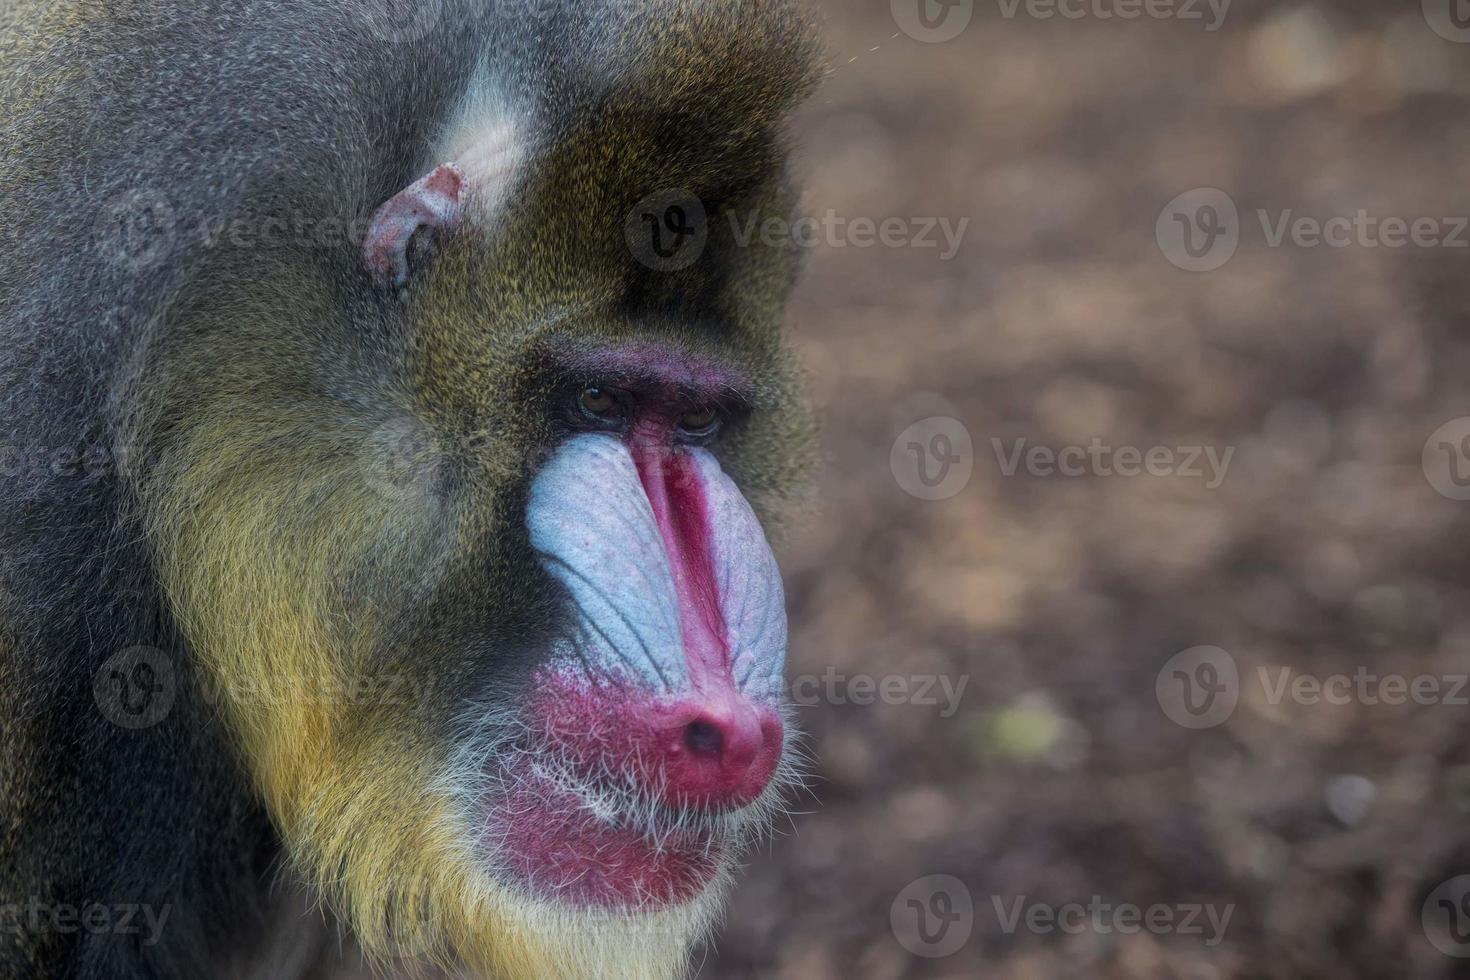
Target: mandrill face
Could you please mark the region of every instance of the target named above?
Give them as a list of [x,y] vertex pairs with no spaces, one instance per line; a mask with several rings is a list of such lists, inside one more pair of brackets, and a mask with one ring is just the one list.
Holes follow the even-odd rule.
[[724,428],[754,425],[751,386],[732,370],[673,349],[639,342],[577,359],[559,396],[562,430],[528,484],[525,539],[552,603],[552,625],[537,645],[526,698],[509,711],[493,707],[475,721],[491,750],[471,744],[465,766],[484,821],[484,852],[498,875],[516,887],[577,909],[658,909],[694,902],[717,882],[751,834],[763,828],[789,770],[780,692],[787,631],[780,574],[757,515],[719,459]]
[[[766,535],[803,496],[812,428],[779,327],[795,270],[793,249],[737,237],[736,229],[792,214],[773,128],[683,120],[700,152],[670,156],[639,135],[666,125],[630,103],[545,140],[518,143],[515,123],[463,120],[441,149],[450,160],[379,203],[356,268],[264,262],[190,299],[191,330],[166,337],[134,427],[148,459],[139,483],[169,600],[289,857],[287,868],[323,897],[372,957],[428,960],[501,978],[674,978],[711,920],[741,850],[764,829],[795,775],[781,686],[787,631],[781,578]],[[672,188],[698,207],[700,245],[685,266],[650,263],[637,245],[643,202]],[[597,159],[596,181],[577,161]]]
[[[722,419],[707,399],[675,418],[662,395],[631,387],[583,389],[579,404],[627,410],[624,432],[580,434],[568,440],[533,482],[528,513],[530,541],[543,567],[566,590],[565,627],[534,679],[537,692],[521,718],[531,749],[494,761],[504,801],[492,819],[504,828],[504,869],[534,889],[547,889],[567,902],[602,906],[655,905],[692,900],[714,880],[747,829],[761,822],[760,804],[774,798],[773,780],[786,754],[779,693],[787,630],[779,572],[754,513],[712,452],[696,442],[713,434]],[[550,821],[531,816],[538,800],[554,803]]]

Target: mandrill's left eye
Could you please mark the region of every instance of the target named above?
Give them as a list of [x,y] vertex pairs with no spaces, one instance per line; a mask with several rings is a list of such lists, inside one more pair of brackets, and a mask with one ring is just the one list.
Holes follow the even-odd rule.
[[718,431],[720,423],[719,413],[713,408],[705,407],[684,413],[679,420],[679,430],[682,437],[695,440],[701,440],[710,438]]
[[577,398],[577,406],[583,418],[602,427],[620,427],[626,420],[627,410],[626,399],[620,390],[605,387],[589,386],[580,391]]

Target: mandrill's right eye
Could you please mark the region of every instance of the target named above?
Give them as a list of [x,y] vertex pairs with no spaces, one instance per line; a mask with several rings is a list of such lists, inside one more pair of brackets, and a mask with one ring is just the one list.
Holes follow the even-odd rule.
[[624,393],[617,389],[595,386],[588,386],[579,392],[577,398],[577,407],[581,416],[585,419],[601,427],[621,427],[626,420],[627,404]]

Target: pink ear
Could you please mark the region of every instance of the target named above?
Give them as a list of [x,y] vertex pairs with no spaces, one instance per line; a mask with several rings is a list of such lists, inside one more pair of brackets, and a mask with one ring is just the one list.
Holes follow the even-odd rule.
[[436,229],[450,227],[457,221],[462,210],[463,173],[454,163],[445,163],[395,195],[378,208],[371,219],[363,245],[364,260],[377,285],[382,288],[405,286],[408,280],[408,248],[413,237],[420,228]]

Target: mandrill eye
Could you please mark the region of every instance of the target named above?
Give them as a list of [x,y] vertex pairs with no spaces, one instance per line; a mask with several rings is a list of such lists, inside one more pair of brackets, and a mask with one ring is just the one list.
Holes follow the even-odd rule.
[[686,438],[698,440],[711,438],[719,428],[720,419],[718,413],[715,409],[708,407],[688,411],[679,419],[679,426],[680,434]]
[[616,389],[593,386],[589,386],[578,392],[577,405],[581,415],[586,419],[603,426],[619,426],[624,422],[626,414],[626,403],[621,392]]

